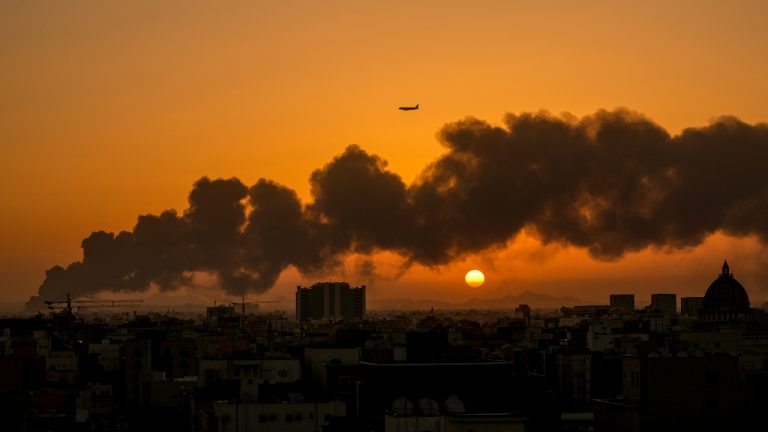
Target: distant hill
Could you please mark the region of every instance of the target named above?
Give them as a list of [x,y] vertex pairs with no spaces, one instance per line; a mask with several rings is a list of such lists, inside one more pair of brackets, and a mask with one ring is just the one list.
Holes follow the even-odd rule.
[[517,295],[510,295],[494,299],[471,299],[464,303],[464,307],[471,308],[496,309],[505,308],[513,308],[523,304],[527,304],[533,308],[551,309],[560,308],[564,306],[569,307],[591,303],[578,298],[567,296],[561,297],[527,291]]
[[397,309],[414,310],[435,308],[436,309],[512,309],[522,304],[527,304],[533,308],[546,309],[558,309],[563,306],[570,307],[577,305],[588,304],[589,302],[571,296],[560,297],[526,291],[517,295],[508,295],[500,298],[482,299],[473,298],[463,302],[456,303],[430,300],[398,299],[369,299],[366,306],[370,310],[388,310]]

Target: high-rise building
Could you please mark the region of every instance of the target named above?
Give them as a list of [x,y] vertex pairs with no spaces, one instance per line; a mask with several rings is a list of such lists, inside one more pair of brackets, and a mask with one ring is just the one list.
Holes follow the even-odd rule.
[[651,294],[651,305],[661,313],[668,316],[675,316],[677,311],[677,305],[676,294]]
[[700,313],[703,308],[704,301],[704,297],[681,297],[681,315],[685,315],[689,317],[698,318]]
[[296,297],[296,316],[298,321],[321,320],[364,320],[366,303],[365,292],[366,286],[352,288],[347,282],[321,282],[308,287],[297,286]]
[[619,312],[630,313],[634,312],[635,308],[635,301],[634,294],[610,294],[610,308],[611,312]]

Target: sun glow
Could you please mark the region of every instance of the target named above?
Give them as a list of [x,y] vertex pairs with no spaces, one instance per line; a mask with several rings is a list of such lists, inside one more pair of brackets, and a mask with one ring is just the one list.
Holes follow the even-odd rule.
[[470,270],[465,276],[465,281],[469,286],[474,288],[479,287],[483,285],[485,281],[485,276],[481,271],[477,270]]

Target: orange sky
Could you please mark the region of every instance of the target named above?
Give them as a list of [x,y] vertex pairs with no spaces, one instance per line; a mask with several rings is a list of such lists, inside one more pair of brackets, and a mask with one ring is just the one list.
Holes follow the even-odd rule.
[[[496,123],[505,113],[544,110],[585,115],[601,108],[627,107],[642,112],[675,134],[687,126],[702,126],[715,116],[729,114],[751,123],[768,121],[768,58],[763,54],[768,37],[766,1],[720,2],[696,1],[627,3],[606,1],[560,2],[461,1],[387,2],[331,1],[185,2],[111,2],[89,1],[47,2],[9,1],[0,3],[0,252],[0,301],[20,301],[35,293],[48,267],[81,259],[80,241],[94,230],[130,230],[139,214],[184,208],[190,187],[200,176],[239,178],[248,185],[264,176],[295,189],[305,201],[309,196],[308,175],[353,143],[384,158],[407,183],[444,151],[434,136],[443,124],[471,115]],[[623,290],[632,279],[640,298],[657,288],[701,295],[725,256],[754,299],[768,297],[768,280],[754,258],[765,254],[756,241],[714,237],[698,249],[673,253],[646,251],[612,263],[594,262],[579,250],[537,246],[535,239],[522,239],[505,251],[493,251],[441,269],[414,268],[397,280],[384,277],[371,287],[371,296],[464,299],[471,296],[488,297],[530,289],[600,300],[608,290]],[[463,275],[471,266],[484,269],[489,280],[484,288],[470,290],[463,285]],[[299,278],[288,271],[273,292],[287,296]],[[398,105],[420,103],[422,110],[406,114],[395,109]],[[387,271],[391,257],[381,257],[381,268]]]

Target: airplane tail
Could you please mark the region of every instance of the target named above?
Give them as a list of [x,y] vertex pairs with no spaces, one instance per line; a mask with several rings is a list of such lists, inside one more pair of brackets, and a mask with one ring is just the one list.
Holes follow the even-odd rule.
[[418,109],[419,108],[419,104],[417,104],[415,108]]

